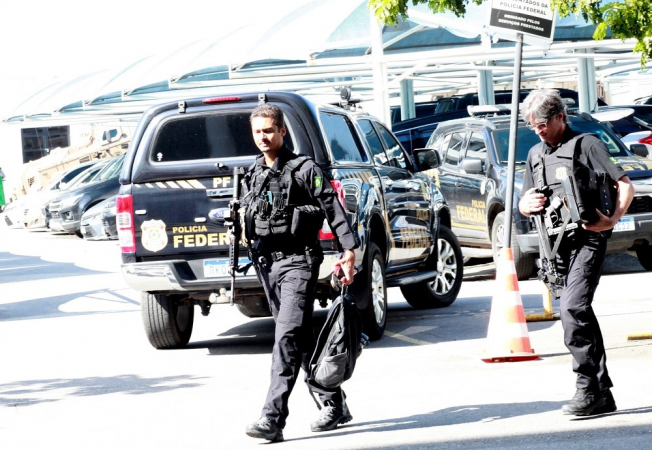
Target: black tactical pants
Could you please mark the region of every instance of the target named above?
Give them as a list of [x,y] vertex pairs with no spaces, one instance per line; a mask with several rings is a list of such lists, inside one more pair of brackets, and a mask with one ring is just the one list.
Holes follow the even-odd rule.
[[609,388],[613,386],[606,367],[606,354],[600,327],[592,307],[592,302],[603,268],[606,250],[606,239],[602,234],[586,231],[582,229],[567,237],[562,242],[556,259],[560,273],[566,274],[566,282],[560,300],[561,320],[564,333],[564,341],[573,358],[572,368],[577,375],[576,388],[586,388],[594,390]]
[[[288,257],[272,263],[268,266],[261,265],[257,268],[269,302],[276,323],[274,344],[272,356],[271,381],[265,405],[261,415],[275,421],[280,428],[284,428],[289,411],[288,400],[299,374],[300,366],[305,370],[307,382],[308,365],[315,345],[312,322],[316,283],[320,263],[309,264],[304,255]],[[340,388],[330,389],[315,389],[323,405],[327,400],[337,404],[342,403],[342,392]]]

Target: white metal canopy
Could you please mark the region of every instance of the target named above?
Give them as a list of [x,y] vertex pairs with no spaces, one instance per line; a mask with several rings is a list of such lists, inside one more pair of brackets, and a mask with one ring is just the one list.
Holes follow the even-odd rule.
[[[288,12],[279,22],[247,25],[227,34],[216,34],[215,38],[193,41],[164,54],[145,57],[118,69],[87,74],[48,87],[30,96],[3,122],[29,126],[33,123],[66,123],[97,121],[105,118],[135,120],[148,106],[182,97],[274,90],[288,90],[334,102],[342,86],[350,86],[356,98],[373,101],[373,55],[371,51],[371,25],[366,1],[336,0],[312,0]],[[411,7],[409,19],[396,27],[383,27],[383,61],[386,68],[388,93],[392,98],[401,95],[401,81],[410,80],[415,95],[430,95],[454,89],[477,88],[480,72],[491,73],[494,87],[508,87],[513,80],[514,43],[503,41],[492,42],[492,37],[486,27],[486,6],[471,5],[465,19],[459,19],[450,14],[434,14],[422,7]],[[608,39],[598,42],[592,40],[593,26],[574,18],[558,19],[555,31],[555,41],[548,47],[524,45],[522,81],[577,80],[581,59],[594,61],[594,79],[614,83],[647,73],[638,71],[640,56],[632,53],[634,42]]]

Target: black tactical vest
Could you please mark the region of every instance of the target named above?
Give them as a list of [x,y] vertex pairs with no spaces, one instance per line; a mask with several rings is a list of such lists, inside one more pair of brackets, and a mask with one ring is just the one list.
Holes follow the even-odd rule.
[[[532,174],[535,185],[539,189],[545,185],[550,186],[553,192],[552,196],[563,196],[563,190],[561,184],[561,180],[569,176],[573,177],[573,160],[578,156],[580,140],[588,133],[584,133],[573,137],[568,141],[564,143],[552,153],[547,153],[548,148],[545,143],[541,143],[532,150],[531,160],[532,166]],[[545,160],[545,172],[542,171],[543,166],[541,162]]]
[[[582,223],[591,223],[596,221],[598,217],[594,210],[599,209],[602,213],[608,216],[612,215],[616,196],[613,180],[606,174],[596,172],[580,160],[581,146],[581,139],[591,133],[584,133],[575,136],[563,144],[553,152],[549,154],[545,151],[549,148],[543,143],[533,148],[531,158],[533,179],[536,187],[540,189],[544,186],[549,186],[552,191],[551,199],[558,197],[564,200],[570,193],[574,198],[574,202],[565,201],[565,208],[576,207],[573,216],[579,218]],[[573,192],[566,193],[562,181],[568,178],[572,182],[565,185]]]
[[[304,155],[288,160],[280,171],[271,170],[263,171],[261,167],[255,164],[249,168],[253,170],[251,188],[253,197],[248,211],[251,215],[247,225],[250,229],[247,236],[253,239],[261,237],[290,235],[295,205],[291,203],[292,197],[294,172],[309,159]],[[252,227],[255,233],[250,233]]]

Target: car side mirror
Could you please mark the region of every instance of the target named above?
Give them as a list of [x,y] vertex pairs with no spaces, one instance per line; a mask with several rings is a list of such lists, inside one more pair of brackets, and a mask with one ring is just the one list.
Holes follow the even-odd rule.
[[433,149],[415,149],[413,152],[415,163],[417,167],[417,171],[422,171],[437,168],[441,165],[441,161],[439,153]]
[[631,144],[630,146],[630,150],[636,155],[643,157],[648,157],[649,153],[647,146],[643,144]]
[[464,159],[459,163],[459,168],[468,174],[480,174],[484,172],[482,165],[482,160],[479,158],[475,158],[469,157]]

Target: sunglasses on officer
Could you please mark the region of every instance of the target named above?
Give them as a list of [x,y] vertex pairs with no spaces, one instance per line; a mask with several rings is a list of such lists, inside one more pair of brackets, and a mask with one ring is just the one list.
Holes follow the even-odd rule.
[[558,116],[560,113],[553,114],[555,115],[549,117],[544,120],[536,122],[526,122],[525,124],[528,129],[533,130],[541,130],[547,128],[548,122]]

